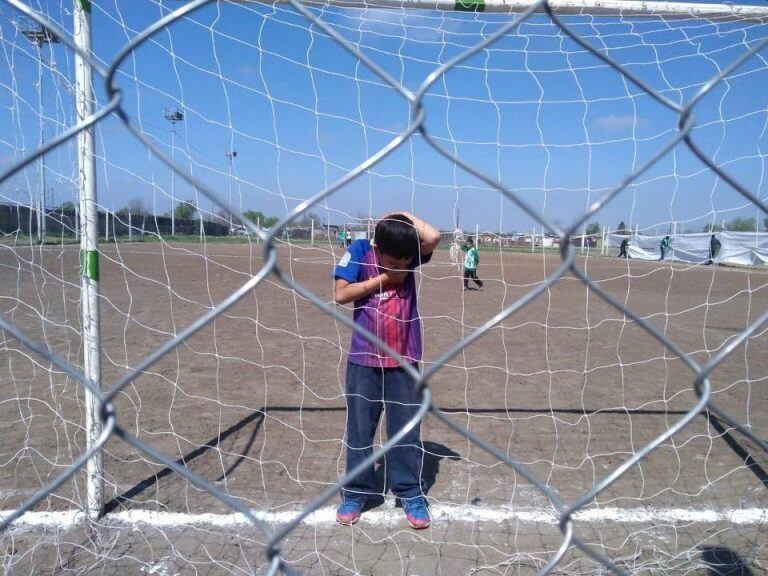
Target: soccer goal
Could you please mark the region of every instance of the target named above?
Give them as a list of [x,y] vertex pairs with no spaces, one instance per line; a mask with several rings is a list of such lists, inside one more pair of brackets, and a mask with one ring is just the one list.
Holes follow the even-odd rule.
[[[768,565],[768,416],[768,270],[768,7],[757,5],[614,1],[390,0],[308,2],[76,0],[72,3],[0,0],[0,548],[7,573],[210,574],[636,574],[759,573]],[[333,271],[351,241],[371,241],[377,218],[397,210],[412,212],[441,230],[443,242],[415,273],[424,357],[417,370],[405,365],[421,394],[419,479],[433,519],[429,530],[412,531],[388,485],[388,465],[398,452],[382,423],[369,456],[379,485],[356,526],[336,525],[337,493],[350,476],[345,464],[345,376],[353,322],[352,306],[333,306]],[[472,236],[479,250],[478,289],[463,290],[463,239]]]

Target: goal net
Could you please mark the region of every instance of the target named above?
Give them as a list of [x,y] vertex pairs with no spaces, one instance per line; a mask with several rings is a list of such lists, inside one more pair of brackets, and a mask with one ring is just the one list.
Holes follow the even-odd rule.
[[[79,249],[84,228],[78,136],[63,137],[78,123],[78,88],[72,6],[53,2],[0,1],[0,545],[5,573],[294,574],[761,573],[768,564],[768,420],[764,408],[768,399],[768,278],[762,257],[728,259],[731,241],[750,254],[764,255],[768,222],[768,13],[760,6],[666,5],[662,14],[654,3],[502,5],[488,1],[409,3],[292,3],[75,0],[91,17],[95,134],[97,255]],[[388,435],[383,422],[375,438],[377,493],[355,527],[336,525],[337,490],[346,479],[345,374],[351,335],[351,306],[333,306],[333,269],[351,241],[370,239],[377,218],[397,210],[412,212],[441,230],[443,240],[429,262],[416,269],[427,413],[421,421],[420,475],[433,520],[429,530],[412,531],[388,485]],[[101,468],[103,514],[88,515],[94,477],[81,460],[90,442],[88,378],[99,383],[111,406],[95,410],[104,427]],[[85,362],[83,274],[99,283],[98,375]],[[478,283],[464,291],[462,244],[469,237],[479,248]],[[627,258],[617,258],[623,238],[630,239]],[[115,63],[113,87],[105,79]]]

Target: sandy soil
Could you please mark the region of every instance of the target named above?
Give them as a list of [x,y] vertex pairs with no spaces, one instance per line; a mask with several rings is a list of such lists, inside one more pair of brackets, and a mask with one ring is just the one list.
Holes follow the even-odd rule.
[[[343,475],[343,376],[349,330],[271,276],[236,305],[129,383],[116,398],[118,424],[249,506],[265,511],[298,510]],[[526,465],[552,490],[570,503],[683,417],[696,403],[691,370],[664,345],[570,275],[450,359],[428,382],[435,401],[461,426]],[[265,568],[264,539],[254,528],[143,527],[114,520],[116,513],[134,510],[229,514],[227,506],[114,437],[104,453],[108,515],[102,524],[62,532],[48,528],[10,530],[0,535],[4,573],[182,574],[259,573]],[[263,263],[260,245],[122,244],[105,247],[101,262],[102,290],[103,386],[105,390],[155,348],[245,282]],[[284,557],[294,566],[312,574],[534,574],[561,543],[558,528],[547,523],[440,520],[428,532],[413,533],[393,514],[394,521],[343,528],[329,523],[300,527],[283,542]],[[577,262],[605,290],[667,336],[692,361],[704,364],[768,309],[768,274],[764,271],[694,267],[589,256]],[[768,454],[715,419],[700,415],[599,495],[590,507],[716,510],[767,507]],[[63,470],[85,446],[83,389],[7,336],[0,344],[0,510],[15,508]],[[557,255],[482,252],[483,291],[465,291],[444,250],[419,275],[426,366],[545,279],[559,264]],[[732,551],[754,574],[766,571],[766,524],[740,526],[722,523],[626,524],[581,521],[576,534],[633,571],[707,573],[710,559]],[[80,364],[78,256],[74,247],[36,249],[0,247],[0,314],[74,364]],[[512,470],[430,415],[422,425],[430,503],[494,508],[549,509],[549,500]],[[712,371],[713,401],[764,438],[768,436],[767,331],[759,329]],[[331,249],[296,246],[280,250],[280,267],[326,301],[331,300]],[[68,511],[85,500],[82,472],[36,509]],[[594,571],[591,561],[579,551],[570,553],[557,569],[570,573]],[[393,508],[390,494],[379,510]]]

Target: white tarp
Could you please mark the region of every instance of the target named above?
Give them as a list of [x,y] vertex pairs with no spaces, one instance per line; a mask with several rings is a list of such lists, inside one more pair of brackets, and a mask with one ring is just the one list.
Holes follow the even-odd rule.
[[[714,234],[721,244],[721,248],[715,259],[715,263],[743,265],[768,265],[768,233],[742,232],[718,232]],[[711,233],[698,233],[694,234],[684,234],[670,235],[669,248],[666,252],[665,260],[680,261],[691,263],[706,263],[709,259],[709,254]],[[628,253],[630,257],[647,260],[658,260],[660,256],[660,244],[664,236],[646,236],[633,234],[629,236],[630,242]],[[610,234],[605,237],[609,255],[618,255],[619,247],[626,235]]]

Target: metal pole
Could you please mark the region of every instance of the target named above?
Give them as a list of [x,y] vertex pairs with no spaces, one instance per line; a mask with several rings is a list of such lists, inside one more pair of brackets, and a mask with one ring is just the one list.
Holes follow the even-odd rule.
[[584,225],[582,229],[581,242],[580,248],[580,252],[583,256],[585,250],[586,230],[586,225]]
[[128,241],[131,242],[132,240],[132,216],[130,210],[127,215],[128,227]]
[[[172,225],[171,230],[171,236],[174,237],[175,235],[175,170],[172,170],[171,175],[171,223]],[[171,156],[172,162],[175,166],[175,121],[172,124],[172,145]]]
[[[78,153],[81,219],[82,224],[81,247],[82,314],[84,366],[85,373],[95,386],[100,388],[101,368],[99,293],[98,223],[94,129],[92,125],[78,134]],[[102,452],[98,451],[88,461],[86,467],[87,495],[86,512],[89,518],[96,519],[104,512],[104,488]],[[76,53],[75,58],[76,84],[76,101],[78,120],[82,121],[93,115],[94,103],[91,64]],[[92,54],[91,41],[91,4],[82,0],[73,0],[74,41],[87,55]],[[101,434],[100,404],[92,393],[86,390],[86,430],[88,447],[92,446]]]
[[[48,30],[30,18],[22,17],[19,21],[19,26],[22,34],[36,46],[38,65],[38,91],[39,143],[41,150],[44,146],[43,89],[43,55],[42,48],[44,44],[55,43],[59,42],[58,38]],[[39,162],[40,201],[42,214],[39,220],[38,233],[38,241],[45,242],[46,221],[45,214],[46,204],[45,163],[45,155],[41,155]],[[34,200],[31,204],[35,204]]]
[[231,233],[233,226],[233,217],[231,209],[232,205],[233,179],[234,181],[233,164],[234,159],[238,153],[235,149],[225,150],[225,155],[229,162],[229,203],[230,209],[228,210],[229,214],[229,227]]
[[[184,120],[184,114],[178,109],[172,109],[164,108],[164,117],[172,124],[172,135],[171,158],[173,164],[175,164],[175,138],[176,134],[175,127],[176,123]],[[171,170],[171,234],[171,235],[175,237],[175,170]]]
[[314,242],[315,234],[314,225],[315,227],[314,219],[312,219],[310,220],[311,224],[311,239],[310,237],[311,242],[310,242],[312,246],[314,246]]
[[105,242],[109,242],[109,213],[107,209],[105,207],[105,237],[104,235]]
[[476,224],[475,244],[475,246],[479,248],[479,224]]
[[[38,104],[39,126],[40,130],[39,139],[39,144],[41,150],[44,145],[43,95],[43,82],[42,71],[43,65],[42,46],[42,42],[36,42],[38,58]],[[46,221],[45,212],[46,204],[45,167],[45,155],[41,155],[39,164],[40,174],[40,195],[42,207],[41,220],[41,225],[38,231],[39,239],[41,243],[45,243],[46,233]]]

